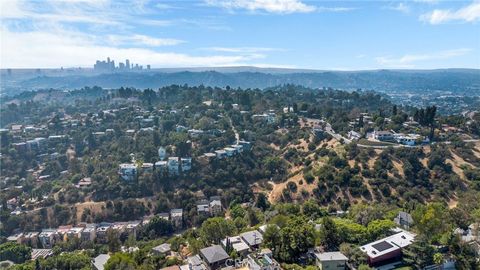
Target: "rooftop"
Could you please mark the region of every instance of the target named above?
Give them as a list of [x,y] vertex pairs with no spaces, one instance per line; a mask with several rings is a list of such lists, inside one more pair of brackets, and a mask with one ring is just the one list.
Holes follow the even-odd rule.
[[317,258],[319,260],[323,262],[330,261],[347,261],[348,259],[345,255],[340,252],[336,251],[337,252],[329,252],[319,253],[315,253],[315,255]]
[[225,260],[229,258],[229,256],[225,251],[220,245],[214,245],[209,247],[201,249],[200,251],[203,256],[207,261],[207,262],[211,264],[212,263],[219,262]]
[[360,247],[362,251],[366,253],[370,258],[375,258],[389,253],[407,246],[411,244],[415,238],[415,234],[405,231],[401,230],[401,231],[393,235],[365,245]]

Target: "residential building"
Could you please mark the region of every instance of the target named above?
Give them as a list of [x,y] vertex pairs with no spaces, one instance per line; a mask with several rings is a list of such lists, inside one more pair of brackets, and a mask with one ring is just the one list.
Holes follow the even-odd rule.
[[253,250],[259,248],[259,247],[263,241],[263,237],[261,233],[259,231],[255,230],[251,231],[250,231],[240,234],[241,237],[249,247]]
[[365,245],[361,246],[360,249],[367,255],[368,259],[368,263],[371,265],[379,265],[386,262],[401,258],[402,254],[402,248],[406,247],[411,244],[414,240],[415,234],[402,230],[398,230],[400,231],[393,235]]
[[169,157],[168,160],[167,165],[169,174],[174,175],[178,175],[179,173],[179,167],[180,163],[179,162],[179,158],[177,157]]
[[393,141],[394,139],[394,138],[393,134],[389,131],[373,131],[375,132],[371,133],[371,138],[380,141]]
[[336,252],[315,253],[317,267],[321,270],[343,270],[347,269],[347,266],[346,266],[348,259],[345,255],[340,252],[336,251]]
[[170,214],[170,219],[175,228],[181,228],[183,225],[183,209],[171,209]]
[[280,264],[273,258],[271,250],[267,249],[262,249],[262,251],[258,253],[253,253],[248,255],[247,258],[247,266],[249,270],[276,270],[281,269]]
[[225,251],[220,245],[214,245],[209,247],[201,249],[200,251],[200,255],[209,270],[213,270],[221,268],[225,266],[225,262],[229,259],[229,256]]
[[44,249],[48,249],[52,248],[55,242],[56,234],[56,230],[54,229],[44,229],[39,235],[39,240],[41,244],[41,245]]
[[234,156],[236,153],[236,149],[231,147],[225,147],[224,150],[227,156],[230,157]]
[[361,134],[355,131],[352,130],[348,132],[348,139],[353,140],[358,140],[362,137]]
[[190,171],[192,167],[192,158],[188,157],[186,158],[181,158],[181,168],[182,172]]
[[80,239],[85,242],[88,241],[94,241],[96,237],[96,226],[93,224],[87,224],[83,230],[80,235]]
[[171,251],[171,245],[167,243],[165,243],[160,245],[159,245],[153,248],[152,247],[152,252],[157,255],[166,255],[170,253]]
[[119,172],[118,172],[120,176],[123,180],[130,181],[135,180],[137,175],[137,168],[135,164],[131,163],[125,163],[119,165]]
[[216,150],[215,152],[216,156],[218,159],[222,159],[228,156],[227,155],[227,154],[225,150]]
[[198,215],[209,216],[210,214],[209,201],[205,200],[201,200],[196,203],[197,208],[197,213]]
[[166,172],[167,170],[167,161],[157,161],[155,164],[155,170],[157,170],[159,172]]
[[33,248],[38,248],[39,246],[39,232],[27,232],[29,233],[25,233],[24,236],[25,237],[24,242],[28,245]]
[[152,172],[154,167],[154,164],[152,163],[142,163],[141,169],[143,170],[141,171],[148,172]]
[[83,227],[72,227],[67,233],[67,239],[77,238],[81,239],[81,234],[84,229]]
[[187,263],[188,263],[186,268],[183,266],[181,266],[181,269],[184,270],[206,270],[206,267],[201,258],[199,255],[194,255],[187,258]]
[[96,231],[96,241],[100,243],[106,243],[107,238],[107,234],[108,230],[112,227],[112,224],[110,223],[101,223],[97,226]]
[[19,244],[21,244],[25,241],[24,240],[25,237],[23,233],[18,233],[13,235],[12,235],[8,237],[7,236],[7,241],[10,242],[15,242]]
[[53,255],[53,253],[52,249],[32,249],[31,256],[31,260],[36,260],[40,258],[46,259],[47,258]]
[[222,247],[226,250],[229,248],[226,246],[231,246],[237,253],[238,254],[242,257],[246,256],[248,254],[249,250],[249,246],[244,242],[240,236],[235,236],[231,237],[228,237],[222,240],[221,241]]
[[211,216],[216,216],[220,215],[223,211],[222,203],[220,197],[218,196],[212,196],[210,199],[209,207],[209,211]]

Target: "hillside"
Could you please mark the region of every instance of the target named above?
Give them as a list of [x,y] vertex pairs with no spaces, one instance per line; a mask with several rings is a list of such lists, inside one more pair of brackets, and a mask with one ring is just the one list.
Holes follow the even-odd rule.
[[204,70],[175,70],[171,71],[157,70],[141,72],[95,74],[86,72],[62,73],[42,72],[28,76],[15,75],[15,70],[10,76],[2,72],[2,93],[9,95],[18,93],[26,89],[44,89],[48,88],[71,89],[80,88],[86,86],[100,86],[104,88],[117,88],[123,86],[127,86],[139,88],[151,88],[155,89],[172,84],[197,86],[199,85],[225,87],[258,88],[262,89],[283,84],[292,84],[315,88],[327,87],[350,90],[359,88],[386,92],[403,91],[447,91],[459,94],[480,95],[480,70],[457,69],[413,71],[407,70],[341,71],[328,71],[288,70],[284,71],[271,69],[232,69]]

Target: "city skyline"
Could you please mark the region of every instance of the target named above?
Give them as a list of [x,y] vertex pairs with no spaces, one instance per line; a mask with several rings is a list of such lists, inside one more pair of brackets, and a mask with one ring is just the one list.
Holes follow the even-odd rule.
[[342,70],[388,69],[480,68],[480,1],[438,1],[434,0],[353,2],[349,1],[248,0],[160,1],[112,1],[108,0],[38,1],[1,1],[1,68],[48,68],[89,67],[99,58],[125,59],[127,55],[134,63],[149,63],[153,68],[246,66]]

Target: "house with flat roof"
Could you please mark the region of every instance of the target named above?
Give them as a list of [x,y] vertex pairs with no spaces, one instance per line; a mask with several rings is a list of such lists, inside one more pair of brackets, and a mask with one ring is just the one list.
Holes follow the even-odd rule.
[[347,269],[346,266],[348,259],[345,255],[340,252],[336,251],[336,252],[315,253],[317,267],[321,270],[343,270]]
[[260,246],[263,241],[263,237],[261,233],[259,231],[256,230],[245,232],[239,235],[252,250],[256,249]]
[[200,251],[200,255],[205,264],[209,270],[213,270],[221,268],[225,266],[225,262],[230,258],[229,256],[223,248],[219,245],[214,245],[209,247],[201,249]]
[[401,230],[393,235],[362,246],[359,248],[368,256],[368,263],[371,265],[379,265],[388,262],[396,260],[401,258],[402,254],[402,249],[406,247],[412,243],[416,235],[412,233],[402,230]]
[[241,237],[237,236],[232,236],[234,237],[228,237],[222,240],[221,242],[222,246],[225,250],[228,249],[227,245],[230,246],[242,257],[246,255],[249,251],[249,246],[245,243]]
[[161,254],[166,255],[170,253],[171,251],[171,245],[167,243],[166,243],[159,245],[151,249],[154,254],[161,255]]

